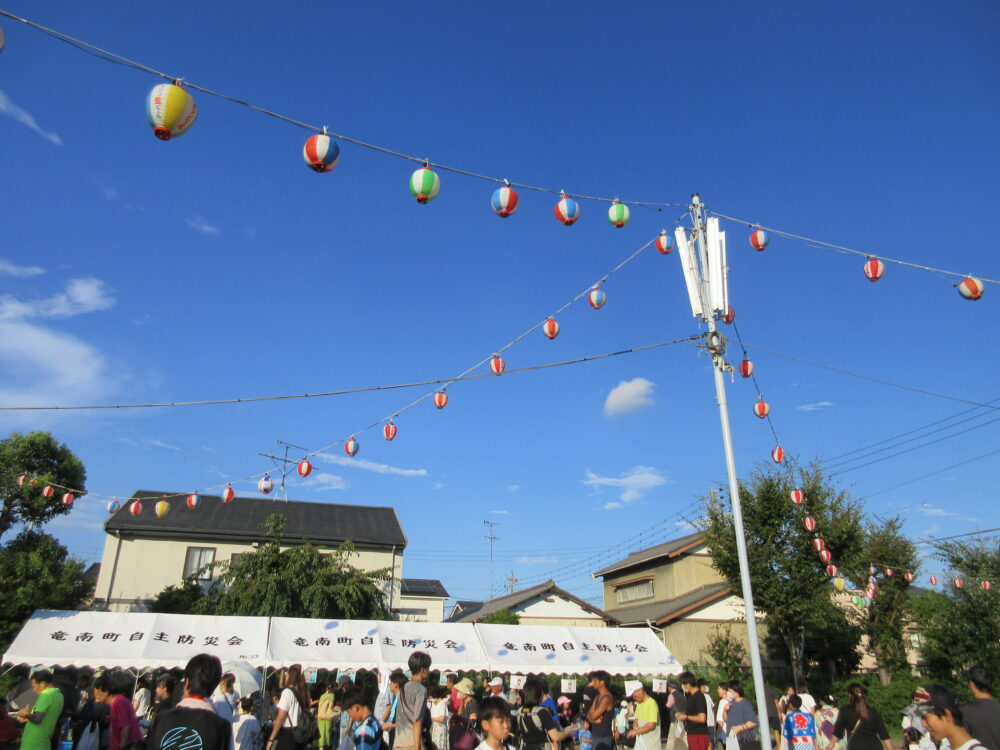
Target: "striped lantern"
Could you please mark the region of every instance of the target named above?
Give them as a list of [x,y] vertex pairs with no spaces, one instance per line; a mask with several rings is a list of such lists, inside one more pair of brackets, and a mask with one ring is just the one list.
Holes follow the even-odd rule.
[[668,234],[666,230],[662,230],[656,241],[656,248],[661,254],[666,255],[672,251],[673,247],[673,238]]
[[909,571],[908,571],[904,574],[904,578],[907,583],[911,583],[914,579],[915,577],[913,573]]
[[790,500],[795,504],[802,504],[804,497],[803,493],[801,489],[793,489],[789,494]]
[[822,563],[830,563],[832,559],[832,552],[828,549],[823,549],[819,551],[819,557]]
[[448,403],[448,395],[443,391],[438,391],[434,396],[434,405],[439,409],[443,409]]
[[885,269],[885,264],[881,261],[877,259],[868,259],[864,265],[864,274],[870,281],[875,282],[879,281],[883,276]]
[[937,576],[931,575],[929,578],[929,583],[932,585],[936,585],[938,584],[938,580]]
[[304,478],[308,477],[311,473],[313,467],[311,463],[307,460],[304,459],[297,464],[297,472],[300,477]]
[[750,234],[750,243],[753,248],[759,251],[762,251],[766,249],[769,243],[769,239],[767,233],[761,229],[757,229]]
[[543,324],[542,329],[544,335],[551,340],[555,338],[559,333],[560,327],[557,321],[549,316]]
[[871,603],[872,603],[873,597],[865,596],[867,597],[862,597],[862,605],[865,609],[866,608],[870,607]]
[[861,597],[857,595],[855,595],[851,597],[851,602],[857,606],[861,606]]
[[839,592],[843,592],[845,586],[845,582],[843,578],[838,575],[834,580],[835,589]]
[[23,486],[26,482],[29,476],[25,475],[21,475],[17,477],[16,482],[17,486]]
[[766,418],[769,415],[770,409],[769,405],[761,399],[754,404],[753,410],[755,415],[762,419]]
[[730,325],[735,321],[736,313],[735,309],[731,306],[727,308],[726,313],[722,316],[722,320],[725,324]]
[[258,481],[258,490],[263,494],[269,494],[273,489],[273,483],[269,475],[270,474],[266,474]]
[[115,514],[120,510],[121,506],[120,502],[116,499],[113,499],[107,503],[106,509],[109,514]]
[[356,438],[352,437],[345,443],[344,447],[345,453],[349,456],[353,457],[357,454],[360,448],[359,442]]
[[988,580],[982,580],[981,583],[981,588],[984,590],[991,590],[991,582]]
[[578,220],[580,212],[579,203],[569,196],[563,196],[557,203],[554,209],[554,214],[557,219],[566,226],[570,226]]
[[625,226],[630,221],[630,210],[628,206],[617,201],[613,201],[608,212],[608,220],[614,227],[621,228]]
[[958,290],[962,297],[969,300],[977,300],[982,297],[984,290],[984,286],[982,281],[973,277],[967,277],[958,284]]
[[63,494],[61,500],[64,505],[72,505],[76,497],[71,493],[68,492]]
[[838,569],[836,565],[830,564],[826,566],[826,572],[828,576],[832,578],[837,577],[838,573]]
[[169,513],[170,509],[170,503],[164,499],[157,502],[154,507],[155,514],[158,518],[162,519]]
[[825,550],[825,542],[821,537],[817,537],[812,540],[811,545],[814,550],[818,552]]
[[785,456],[785,453],[780,445],[771,450],[771,456],[773,461],[778,464],[782,463]]
[[137,516],[141,513],[143,509],[141,501],[135,499],[129,506],[129,513],[133,516]]
[[515,213],[518,207],[518,195],[514,189],[508,186],[500,188],[493,192],[490,201],[493,211],[500,217],[505,218]]
[[876,576],[878,572],[878,568],[876,566],[872,565],[869,568],[869,572],[870,576]]
[[235,492],[231,486],[227,486],[224,490],[221,498],[223,503],[229,504],[233,500],[235,496]]
[[746,359],[740,362],[739,369],[740,374],[744,378],[750,378],[754,371],[754,366],[752,361]]
[[960,589],[964,588],[964,583],[963,579],[959,578],[956,578],[953,583],[956,589]]
[[397,431],[397,426],[391,421],[384,425],[383,430],[384,436],[387,441],[392,441],[396,437]]
[[197,115],[197,105],[189,93],[180,86],[173,84],[159,84],[150,91],[147,100],[146,109],[147,119],[156,137],[164,141],[183,135],[193,124]]
[[883,574],[887,577],[892,577],[894,574],[894,570],[891,568],[886,568]]
[[490,362],[490,368],[494,375],[501,375],[505,370],[505,362],[498,354],[494,354]]
[[200,496],[196,493],[190,493],[186,498],[186,504],[189,509],[195,510],[199,508],[201,504],[201,500]]
[[324,133],[311,136],[306,142],[303,149],[303,156],[307,165],[318,173],[325,173],[333,170],[339,162],[340,156],[340,149],[336,141]]
[[55,490],[54,486],[47,485],[42,489],[41,494],[42,496],[48,498],[54,496]]
[[440,181],[438,175],[432,170],[427,167],[422,167],[413,172],[410,179],[410,191],[419,204],[425,204],[434,199],[438,194],[440,190]]
[[596,310],[602,308],[606,302],[606,293],[596,287],[589,293],[588,297],[589,305]]
[[803,519],[803,526],[805,530],[810,532],[815,531],[816,527],[816,521],[813,517],[808,516]]

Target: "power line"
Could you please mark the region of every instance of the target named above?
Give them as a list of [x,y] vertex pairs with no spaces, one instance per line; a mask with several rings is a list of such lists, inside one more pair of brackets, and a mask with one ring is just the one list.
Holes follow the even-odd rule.
[[998,449],[951,465],[938,470],[927,473],[917,477],[881,490],[866,495],[867,499],[899,488],[944,472],[1000,453],[1000,449]]

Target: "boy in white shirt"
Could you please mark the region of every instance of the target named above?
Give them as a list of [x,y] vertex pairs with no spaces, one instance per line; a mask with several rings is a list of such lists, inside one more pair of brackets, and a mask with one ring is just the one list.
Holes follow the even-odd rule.
[[493,695],[482,700],[479,704],[477,716],[481,729],[485,736],[484,740],[477,746],[476,750],[502,750],[505,746],[505,741],[510,733],[510,711],[509,704],[503,699]]

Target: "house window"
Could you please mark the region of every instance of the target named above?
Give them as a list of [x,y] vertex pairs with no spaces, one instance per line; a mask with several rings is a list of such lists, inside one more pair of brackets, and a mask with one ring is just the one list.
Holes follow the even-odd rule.
[[215,549],[204,547],[188,547],[186,555],[183,577],[186,579],[191,578],[202,581],[212,580],[212,571],[211,566],[215,558]]
[[653,597],[653,580],[643,580],[621,586],[616,589],[617,598],[618,604],[624,604]]
[[399,615],[406,616],[427,616],[428,612],[427,608],[402,608],[395,610]]

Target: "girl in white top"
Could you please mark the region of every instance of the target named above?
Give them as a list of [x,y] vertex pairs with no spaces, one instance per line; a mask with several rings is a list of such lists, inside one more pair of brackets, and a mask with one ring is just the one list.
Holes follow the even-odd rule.
[[293,730],[299,724],[302,701],[308,700],[308,689],[304,679],[300,665],[292,665],[283,672],[281,684],[282,688],[277,706],[277,712],[265,750],[301,750],[301,746],[296,742]]
[[219,715],[227,720],[235,722],[238,718],[240,694],[234,689],[235,677],[232,673],[226,673],[222,677],[218,686],[211,696],[210,700]]
[[450,690],[445,686],[436,686],[436,689],[432,689],[432,697],[430,701],[431,738],[438,750],[448,750],[448,700],[450,696]]

